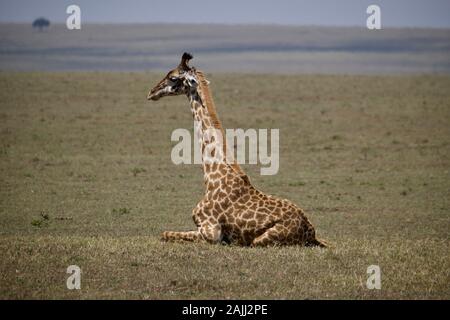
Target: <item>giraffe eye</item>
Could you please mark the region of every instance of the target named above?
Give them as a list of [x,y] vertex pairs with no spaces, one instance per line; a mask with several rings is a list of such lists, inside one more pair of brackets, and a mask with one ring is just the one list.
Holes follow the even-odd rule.
[[174,82],[178,80],[178,78],[176,77],[170,77],[169,79]]

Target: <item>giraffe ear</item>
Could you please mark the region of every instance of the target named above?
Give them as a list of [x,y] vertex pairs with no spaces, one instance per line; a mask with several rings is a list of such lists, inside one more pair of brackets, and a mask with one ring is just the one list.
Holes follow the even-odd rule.
[[193,57],[190,53],[186,53],[186,51],[182,56],[181,61],[179,67],[184,70],[190,70],[191,68],[188,64],[191,59],[193,59]]

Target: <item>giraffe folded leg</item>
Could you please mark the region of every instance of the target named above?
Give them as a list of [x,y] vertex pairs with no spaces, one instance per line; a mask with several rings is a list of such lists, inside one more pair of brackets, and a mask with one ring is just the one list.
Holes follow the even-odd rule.
[[180,241],[199,242],[204,241],[204,239],[202,235],[199,231],[176,232],[171,231],[167,231],[162,234],[162,240],[165,241]]
[[252,241],[251,246],[273,246],[278,245],[285,244],[285,237],[284,233],[288,230],[278,223],[270,228],[265,231],[264,233],[257,237]]
[[251,246],[265,246],[288,245],[299,245],[312,246],[327,247],[327,244],[323,241],[316,238],[314,229],[310,226],[303,229],[293,228],[291,229],[287,228],[280,224],[277,224],[272,227],[268,229],[262,234],[253,240]]
[[212,224],[208,222],[205,222],[199,229],[199,230],[201,234],[206,241],[210,243],[219,243],[222,241],[223,235],[221,226],[218,224]]

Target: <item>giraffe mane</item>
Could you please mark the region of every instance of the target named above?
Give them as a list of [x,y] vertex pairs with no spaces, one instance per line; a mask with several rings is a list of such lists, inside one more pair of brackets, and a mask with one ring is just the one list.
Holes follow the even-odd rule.
[[201,97],[203,101],[206,106],[211,120],[214,127],[214,128],[219,129],[221,130],[223,135],[223,129],[220,121],[218,118],[215,105],[213,100],[211,94],[208,83],[202,71],[196,70],[195,72],[199,81]]
[[[221,123],[218,118],[215,105],[210,91],[208,82],[205,77],[203,72],[199,70],[195,70],[196,75],[199,82],[200,92],[201,98],[207,109],[212,123],[213,127],[220,130],[222,134],[224,140],[223,147],[225,154],[227,154],[227,149],[225,136],[223,128]],[[233,163],[231,165],[235,170],[244,176],[247,177],[246,175],[235,159],[233,159]]]

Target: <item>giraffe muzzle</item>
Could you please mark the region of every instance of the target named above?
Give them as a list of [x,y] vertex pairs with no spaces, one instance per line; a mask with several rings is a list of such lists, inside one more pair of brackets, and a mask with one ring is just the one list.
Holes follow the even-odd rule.
[[160,96],[159,94],[158,96],[158,92],[154,92],[152,91],[148,94],[147,99],[148,100],[156,101],[159,100]]

